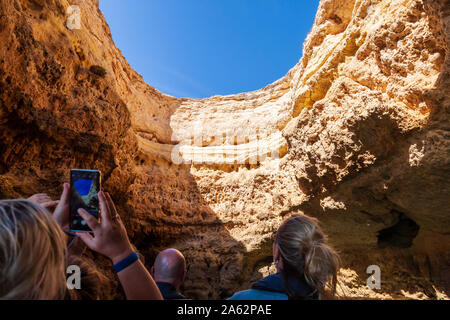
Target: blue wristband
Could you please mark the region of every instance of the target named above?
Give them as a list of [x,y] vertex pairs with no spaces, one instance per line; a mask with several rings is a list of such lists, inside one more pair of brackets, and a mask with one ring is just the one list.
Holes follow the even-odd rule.
[[116,273],[118,273],[120,272],[131,265],[139,259],[138,253],[134,252],[131,254],[127,257],[117,263],[113,265],[114,268]]

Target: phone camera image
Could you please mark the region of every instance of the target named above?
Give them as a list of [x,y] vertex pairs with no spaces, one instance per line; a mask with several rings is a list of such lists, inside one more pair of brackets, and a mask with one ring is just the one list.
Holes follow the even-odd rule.
[[86,170],[74,169],[71,170],[70,189],[70,227],[72,231],[87,232],[92,232],[86,222],[78,213],[78,209],[83,209],[98,219],[99,213],[98,193],[100,190],[100,171],[94,170]]

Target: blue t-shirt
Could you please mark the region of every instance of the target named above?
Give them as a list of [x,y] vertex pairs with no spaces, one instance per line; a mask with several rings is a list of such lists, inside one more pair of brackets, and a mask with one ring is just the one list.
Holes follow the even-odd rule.
[[[288,300],[289,298],[286,292],[284,283],[279,273],[264,278],[253,284],[251,289],[239,292],[233,295],[229,300]],[[298,298],[308,300],[314,300],[319,298],[318,292],[309,286],[304,278],[289,278],[288,281],[290,289],[294,292]]]
[[247,290],[238,292],[232,296],[229,300],[288,300],[288,296],[285,294],[281,293],[255,289],[251,289]]

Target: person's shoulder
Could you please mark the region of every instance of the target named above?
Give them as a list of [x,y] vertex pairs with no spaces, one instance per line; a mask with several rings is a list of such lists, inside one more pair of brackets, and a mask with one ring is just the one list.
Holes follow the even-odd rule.
[[177,292],[175,288],[171,284],[163,282],[155,282],[158,287],[162,295],[165,300],[186,300],[186,297],[181,294],[182,293]]
[[188,300],[185,296],[178,292],[175,292],[172,298],[174,300]]
[[246,290],[235,293],[233,296],[228,299],[229,300],[247,300],[248,298],[251,294],[252,289],[248,290]]
[[238,292],[232,296],[229,300],[286,300],[288,299],[287,295],[283,294],[284,293],[273,292],[255,289],[248,289],[250,290],[246,290]]

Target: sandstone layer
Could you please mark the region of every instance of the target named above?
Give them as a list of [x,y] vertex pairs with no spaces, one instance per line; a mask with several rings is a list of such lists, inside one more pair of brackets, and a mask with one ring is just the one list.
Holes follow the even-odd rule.
[[[303,213],[318,217],[342,257],[340,295],[357,298],[446,298],[450,288],[450,116],[449,80],[450,2],[443,0],[322,0],[313,26],[304,44],[302,60],[281,79],[258,91],[228,96],[217,96],[206,99],[182,99],[165,95],[146,84],[138,73],[132,69],[113,42],[108,25],[98,7],[98,1],[34,0],[0,0],[0,198],[21,197],[45,191],[56,197],[71,168],[98,168],[102,170],[104,187],[112,193],[132,239],[150,266],[156,252],[170,245],[185,252],[189,267],[184,293],[193,298],[225,298],[268,272],[272,272],[270,235],[286,217],[293,213]],[[379,264],[382,274],[382,288],[374,291],[366,287],[366,267]],[[67,7],[77,4],[81,11],[81,29],[67,28]]]

